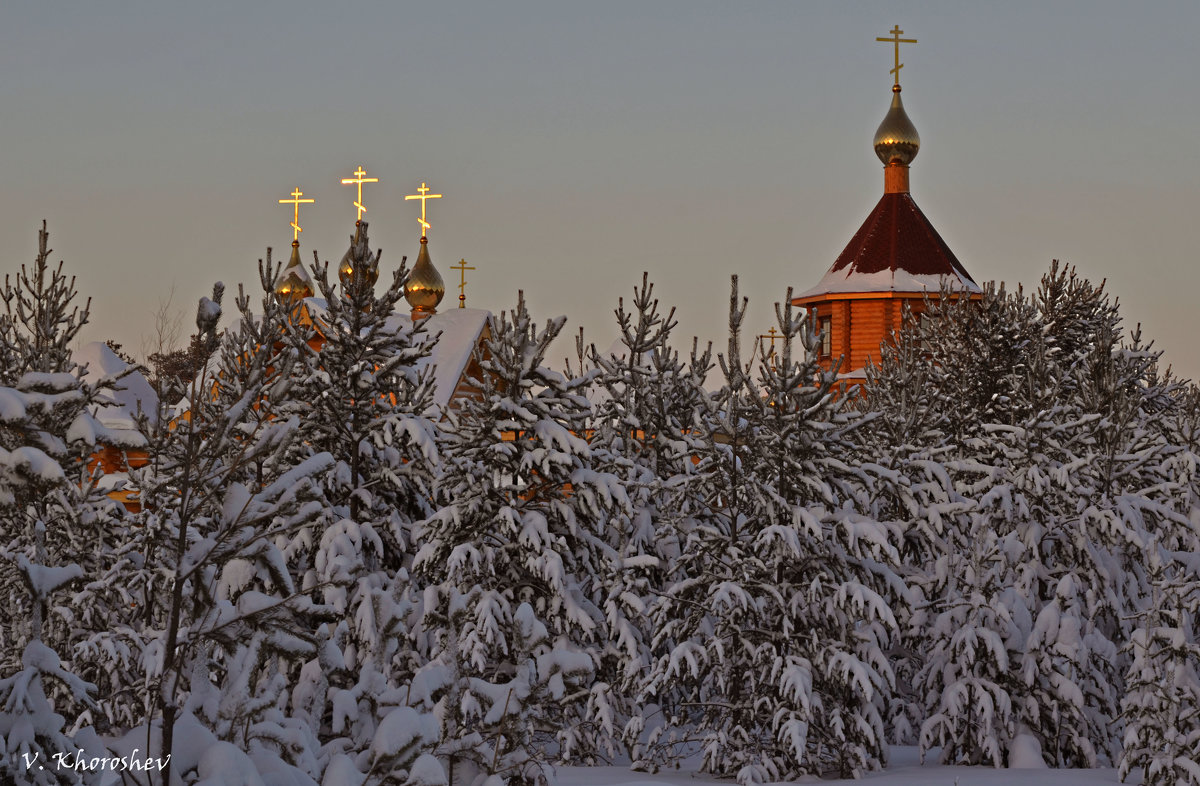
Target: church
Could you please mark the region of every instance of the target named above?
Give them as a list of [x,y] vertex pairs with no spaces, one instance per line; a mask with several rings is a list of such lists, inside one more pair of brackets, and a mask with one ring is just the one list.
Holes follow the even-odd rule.
[[[865,378],[865,368],[879,358],[880,348],[904,328],[905,318],[922,314],[928,302],[948,293],[977,299],[982,291],[915,202],[910,191],[910,167],[920,148],[920,138],[902,103],[900,43],[912,43],[897,26],[878,41],[893,43],[895,55],[891,104],[875,134],[873,147],[884,169],[883,195],[833,264],[815,284],[791,299],[792,305],[810,313],[820,332],[820,364],[827,369],[837,368],[838,378],[850,385]],[[432,342],[430,354],[419,363],[433,368],[434,392],[431,417],[442,417],[473,390],[469,380],[479,375],[478,355],[488,337],[489,310],[466,308],[466,271],[475,269],[463,260],[452,269],[460,272],[458,307],[439,310],[445,295],[445,282],[431,259],[427,201],[441,198],[425,184],[404,199],[421,201],[419,251],[403,289],[410,312],[391,316],[389,329],[405,332],[421,321],[424,340]],[[134,423],[136,411],[153,412],[157,408],[154,392],[137,371],[126,378],[125,388],[98,412],[110,429],[92,463],[101,468],[111,497],[134,509],[137,500],[121,487],[129,469],[146,462]],[[291,256],[273,281],[274,295],[295,305],[296,318],[314,331],[309,345],[318,352],[325,341],[327,303],[318,294],[300,255],[299,206],[315,202],[298,188],[278,203],[293,206]],[[375,284],[378,269],[355,270],[353,252],[366,229],[363,185],[380,182],[360,167],[341,184],[355,187],[356,231],[337,271],[343,287],[360,275]],[[89,374],[112,373],[121,361],[102,345],[93,348]]]
[[[814,285],[800,290],[791,304],[810,313],[821,334],[821,365],[828,370],[836,365],[839,377],[850,383],[865,378],[864,368],[879,358],[879,349],[904,327],[905,315],[920,316],[929,300],[937,300],[944,291],[977,299],[982,291],[913,199],[910,187],[910,167],[920,148],[920,138],[902,103],[900,44],[918,43],[896,25],[887,37],[875,38],[894,47],[892,101],[874,136],[873,149],[883,165],[883,195],[829,269]],[[459,309],[438,313],[446,287],[429,254],[426,201],[441,198],[423,183],[416,194],[405,196],[406,200],[421,200],[421,247],[404,293],[412,309],[410,321],[428,319],[428,332],[441,335],[431,360],[437,368],[439,407],[451,406],[455,397],[464,393],[470,357],[486,336],[488,311],[465,308],[466,261],[460,262]],[[289,198],[278,202],[294,206],[291,262],[280,272],[274,288],[279,297],[301,299],[319,334],[322,302],[314,296],[312,282],[299,258],[299,204],[311,203],[297,188]],[[362,184],[379,182],[360,168],[341,183],[357,186],[358,225],[362,224]],[[348,250],[338,271],[344,282],[351,274]]]
[[903,327],[906,307],[914,317],[925,310],[926,297],[936,300],[944,290],[974,298],[982,291],[911,197],[909,169],[920,148],[919,134],[905,111],[901,97],[899,44],[917,42],[899,37],[904,33],[896,25],[889,37],[875,39],[895,44],[895,62],[891,104],[874,137],[873,148],[884,167],[884,194],[827,272],[815,285],[801,292],[791,303],[812,313],[821,334],[821,363],[826,370],[838,363],[839,377],[849,380],[863,379],[865,367],[879,357],[879,348]]
[[[458,308],[438,312],[445,294],[444,280],[434,264],[429,249],[427,200],[442,198],[442,194],[432,194],[424,181],[416,194],[405,196],[406,200],[421,200],[420,243],[417,258],[404,285],[404,297],[411,310],[408,315],[396,314],[388,325],[394,331],[406,330],[419,321],[423,323],[425,340],[434,340],[430,355],[419,363],[433,367],[435,415],[440,416],[461,396],[470,394],[469,379],[478,373],[475,352],[488,336],[488,310],[466,308],[466,271],[475,269],[462,260],[454,269],[460,272]],[[293,239],[290,260],[279,272],[274,283],[274,295],[297,305],[297,319],[315,330],[309,345],[319,351],[323,343],[324,315],[328,304],[316,295],[311,277],[301,262],[299,250],[299,205],[315,201],[302,198],[303,192],[296,188],[289,199],[280,199],[279,203],[293,205]],[[357,211],[355,234],[338,267],[339,279],[344,287],[357,276],[365,276],[373,286],[378,276],[378,269],[354,270],[353,253],[367,227],[362,215],[368,210],[363,203],[362,185],[378,182],[378,178],[368,178],[361,165],[350,178],[343,179],[341,184],[357,186],[357,197],[353,204]]]
[[[418,256],[405,281],[403,294],[411,312],[391,314],[383,328],[394,333],[411,332],[429,345],[429,353],[417,361],[418,370],[430,369],[433,389],[429,417],[442,418],[463,398],[475,392],[469,381],[480,374],[477,350],[485,351],[490,311],[466,308],[465,271],[475,269],[462,260],[456,269],[461,275],[458,309],[438,311],[445,294],[445,284],[430,255],[426,200],[440,198],[423,182],[417,193],[406,198],[421,200],[421,233]],[[158,395],[139,369],[132,369],[103,342],[93,342],[80,351],[87,365],[85,380],[95,383],[103,377],[127,372],[116,391],[104,394],[94,413],[102,428],[97,437],[97,448],[88,464],[89,472],[99,471],[99,485],[109,496],[133,512],[141,508],[137,493],[129,487],[129,472],[148,463],[147,441],[139,429],[138,420],[145,415],[151,425],[159,407]],[[328,304],[315,290],[314,283],[300,258],[299,205],[315,202],[297,188],[279,203],[293,205],[291,256],[287,264],[279,270],[273,283],[273,296],[292,305],[292,320],[312,332],[307,344],[319,353],[326,341]],[[367,240],[362,184],[378,182],[359,167],[352,178],[342,179],[343,184],[357,186],[355,233],[336,271],[343,288],[360,279],[374,287],[380,271],[373,265],[355,269],[355,249]],[[186,400],[169,417],[173,420],[187,417]],[[420,321],[422,331],[411,330]]]

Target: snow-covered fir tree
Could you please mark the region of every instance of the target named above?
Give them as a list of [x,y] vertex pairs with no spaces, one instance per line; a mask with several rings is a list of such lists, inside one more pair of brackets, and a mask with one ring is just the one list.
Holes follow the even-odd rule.
[[415,572],[425,587],[422,634],[429,638],[433,660],[422,678],[437,674],[436,710],[445,735],[439,750],[454,784],[471,783],[476,773],[494,774],[513,784],[538,782],[541,766],[551,758],[586,755],[586,746],[600,742],[580,732],[603,727],[588,723],[585,713],[599,648],[606,634],[605,615],[592,599],[591,582],[611,570],[614,555],[604,539],[608,508],[622,491],[616,477],[595,471],[584,431],[589,404],[577,391],[584,381],[570,380],[544,366],[545,353],[565,321],[559,317],[538,328],[520,295],[515,310],[489,322],[490,335],[478,355],[481,377],[470,382],[480,391],[448,416],[444,466],[436,487],[437,512],[418,526]]
[[946,462],[955,457],[955,448],[948,437],[951,423],[943,389],[944,369],[926,361],[925,336],[954,295],[946,290],[939,301],[924,304],[929,317],[918,320],[909,312],[905,315],[905,329],[881,347],[879,362],[865,367],[865,383],[855,389],[855,406],[866,415],[855,435],[860,451],[856,465],[872,471],[875,482],[869,505],[870,515],[878,520],[894,522],[900,529],[898,573],[905,583],[908,598],[894,605],[901,633],[888,652],[897,682],[887,719],[891,742],[916,745],[926,712],[924,697],[915,685],[928,648],[920,638],[929,622],[930,605],[925,599],[935,562],[946,554],[965,552],[973,541],[960,516],[974,504],[958,490]]
[[[287,359],[274,354],[274,341],[284,330],[282,308],[254,316],[247,295],[238,296],[242,326],[218,338],[222,285],[216,285],[213,298],[202,298],[197,312],[197,330],[217,352],[191,386],[185,409],[174,416],[173,428],[158,430],[150,446],[150,464],[133,474],[143,505],[104,583],[125,601],[130,610],[113,624],[114,647],[129,647],[143,676],[130,689],[150,699],[144,719],[150,725],[130,734],[151,741],[163,761],[176,750],[177,732],[201,724],[213,737],[213,744],[271,756],[286,770],[289,763],[310,776],[318,775],[312,734],[306,727],[281,713],[291,677],[305,659],[317,654],[313,632],[334,610],[316,605],[290,574],[281,544],[325,513],[318,477],[333,463],[329,454],[317,454],[297,464],[288,464],[294,443],[302,437],[296,417],[263,418],[257,413],[268,404]],[[201,762],[181,756],[166,762],[164,779],[173,767],[181,776]],[[184,751],[196,750],[190,739]]]
[[[1046,762],[1058,766],[1089,766],[1114,759],[1118,744],[1117,704],[1122,691],[1119,648],[1129,635],[1131,615],[1144,603],[1143,550],[1149,533],[1183,523],[1169,469],[1176,453],[1166,433],[1174,387],[1154,374],[1155,353],[1140,344],[1136,331],[1127,344],[1120,341],[1118,311],[1101,290],[1055,264],[1032,297],[986,287],[980,302],[943,300],[884,352],[880,370],[870,373],[864,405],[874,418],[865,431],[883,464],[900,475],[886,499],[889,511],[906,521],[905,553],[911,558],[910,581],[924,596],[907,622],[900,674],[913,677],[926,712],[940,713],[942,687],[930,691],[937,669],[916,669],[920,653],[937,651],[936,613],[960,601],[949,589],[973,563],[963,559],[982,529],[997,537],[996,561],[1009,567],[996,577],[1010,617],[1029,623],[992,631],[1010,646],[1008,691],[1019,726],[1036,741]],[[1008,761],[1003,736],[997,757],[967,745],[953,754],[967,760]],[[978,377],[991,396],[965,395],[962,377]],[[1014,365],[988,370],[998,351]],[[953,667],[967,674],[969,662]]]
[[313,266],[313,278],[324,300],[307,305],[321,335],[316,349],[304,330],[291,331],[291,343],[305,364],[305,378],[298,380],[294,393],[300,400],[307,445],[335,456],[336,470],[327,481],[329,499],[355,522],[371,522],[389,550],[385,557],[390,567],[402,565],[408,546],[410,522],[429,515],[431,465],[436,461],[436,432],[429,418],[434,394],[428,367],[420,361],[428,357],[434,342],[424,334],[422,322],[400,319],[395,310],[402,299],[408,269],[403,258],[382,293],[375,292],[382,252],[371,252],[367,222],[360,222],[339,269],[340,283],[329,281],[329,264]]
[[1013,665],[1019,676],[1015,689],[1019,719],[1039,741],[1044,757],[1055,766],[1091,766],[1110,757],[1118,694],[1114,688],[1116,647],[1101,623],[1114,591],[1110,585],[1109,556],[1100,539],[1088,540],[1073,518],[1079,494],[1075,484],[1080,432],[1084,422],[1061,383],[1060,371],[1042,350],[1030,358],[1028,376],[1031,381],[1021,409],[1031,414],[1012,426],[989,425],[990,439],[975,449],[992,469],[986,490],[978,497],[978,523],[1002,536],[1013,535],[1006,557],[1013,564],[1015,588],[1027,605],[1034,621]]
[[1019,654],[1024,630],[1029,628],[1029,613],[1020,597],[1011,588],[1010,568],[995,534],[983,528],[972,541],[968,552],[944,555],[935,566],[932,583],[944,585],[935,596],[921,640],[926,647],[923,668],[913,682],[930,711],[921,729],[920,740],[922,751],[939,746],[942,761],[1004,766],[1008,750],[1016,734],[1013,659]]
[[32,612],[30,636],[21,653],[20,667],[0,680],[0,772],[13,782],[41,785],[58,784],[99,783],[101,773],[80,773],[56,764],[56,755],[86,751],[92,755],[106,752],[91,728],[85,729],[74,738],[68,732],[66,720],[46,693],[51,683],[58,683],[76,705],[91,706],[96,686],[86,682],[65,668],[56,652],[42,640],[43,624],[52,596],[69,584],[81,579],[84,571],[76,564],[54,567],[32,563],[22,554],[17,554],[16,561],[24,589],[30,594]]
[[[105,377],[90,385],[82,381],[84,370],[74,362],[70,350],[88,319],[88,305],[77,306],[74,282],[63,273],[63,263],[51,266],[47,230],[39,231],[39,249],[33,265],[21,268],[14,281],[6,277],[0,298],[5,306],[0,314],[0,385],[7,403],[0,415],[0,504],[6,511],[0,522],[0,546],[35,559],[60,558],[80,563],[87,573],[93,571],[113,541],[110,520],[115,513],[113,504],[96,490],[88,460],[106,431],[90,411],[100,393],[113,389],[118,379]],[[14,589],[9,615],[0,621],[0,640],[11,657],[19,657],[21,638],[12,625],[23,625],[28,616],[13,564],[0,562],[5,586]],[[47,620],[47,636],[61,633],[55,620]],[[35,538],[42,543],[43,556],[34,554]]]
[[596,371],[591,391],[595,409],[590,442],[596,468],[613,473],[621,481],[628,504],[614,505],[605,536],[621,562],[597,583],[609,630],[592,696],[597,705],[592,716],[602,719],[605,738],[621,734],[632,751],[637,749],[646,721],[635,699],[651,659],[652,623],[647,614],[649,603],[663,591],[668,569],[680,556],[680,532],[686,531],[697,497],[691,490],[699,477],[693,457],[701,452],[701,418],[709,395],[702,385],[711,367],[709,348],[702,350],[694,339],[690,359],[683,359],[670,342],[675,323],[673,309],[662,313],[647,274],[635,289],[628,312],[622,298],[615,312],[621,338],[607,353],[592,347],[588,355]]
[[391,733],[388,716],[408,706],[409,682],[423,658],[411,636],[419,600],[410,581],[412,523],[430,513],[433,471],[438,459],[438,433],[432,410],[432,376],[427,360],[437,337],[426,335],[422,324],[401,318],[396,312],[408,271],[403,258],[380,295],[374,291],[382,252],[370,250],[367,222],[360,222],[339,268],[339,281],[330,282],[329,265],[315,265],[311,272],[323,299],[303,303],[318,335],[293,320],[286,344],[299,360],[293,394],[304,440],[296,445],[301,457],[326,452],[334,462],[321,479],[330,507],[327,520],[312,538],[288,551],[289,562],[305,575],[301,583],[338,612],[338,620],[316,631],[322,642],[318,655],[305,664],[293,696],[327,748],[352,754],[354,768],[376,772],[395,773],[405,771],[414,756],[389,757],[381,740]]
[[1148,552],[1151,605],[1139,616],[1138,623],[1127,645],[1131,656],[1121,708],[1126,724],[1119,770],[1122,782],[1132,773],[1140,773],[1145,786],[1200,785],[1200,642],[1196,640],[1195,621],[1200,611],[1200,581],[1193,569],[1177,562],[1155,541]]
[[705,771],[736,777],[742,785],[789,778],[808,773],[858,774],[881,765],[885,756],[881,710],[890,695],[892,677],[885,651],[897,623],[868,566],[893,563],[897,555],[888,529],[855,511],[854,478],[838,458],[838,446],[848,425],[834,416],[833,377],[817,365],[819,341],[810,323],[793,315],[789,306],[778,314],[783,343],[781,355],[763,362],[761,384],[755,384],[741,360],[739,335],[746,302],[738,300],[735,277],[731,305],[729,347],[719,359],[726,383],[705,412],[704,449],[698,456],[707,506],[682,535],[681,553],[667,587],[652,609],[658,654],[643,689],[662,706],[644,766],[669,760],[690,743],[700,745]]
[[379,783],[412,786],[548,782],[551,762],[594,762],[626,754],[641,768],[668,766],[696,753],[707,771],[750,783],[816,774],[858,774],[882,764],[885,732],[940,750],[944,761],[988,765],[1092,766],[1111,762],[1151,783],[1200,783],[1200,651],[1194,634],[1200,545],[1200,392],[1158,370],[1159,354],[1134,330],[1125,337],[1115,301],[1071,270],[1055,264],[1032,295],[990,287],[976,300],[945,295],[885,348],[858,396],[820,368],[815,326],[780,307],[780,350],[751,367],[738,340],[744,306],[735,293],[719,392],[704,391],[711,356],[694,344],[690,359],[672,349],[673,314],[657,303],[647,277],[616,310],[621,340],[608,352],[579,348],[590,369],[563,377],[543,362],[562,320],[538,328],[524,305],[492,322],[472,391],[436,424],[426,367],[436,338],[395,312],[406,271],[402,263],[382,297],[372,287],[379,262],[361,226],[346,257],[341,288],[314,269],[324,297],[299,304],[270,294],[275,275],[268,255],[261,307],[238,296],[239,324],[221,334],[219,294],[200,302],[196,342],[210,356],[182,404],[143,423],[151,464],[129,475],[143,508],[132,515],[97,491],[88,457],[112,436],[89,411],[117,380],[85,377],[69,350],[88,314],[41,237],[37,259],[0,290],[0,570],[10,613],[0,620],[0,769],[15,782],[89,783],[90,774],[29,768],[59,750],[171,757],[171,775],[185,782]]
[[40,782],[77,782],[76,776],[29,763],[21,755],[38,756],[44,761],[57,751],[98,743],[88,727],[96,688],[78,675],[95,673],[92,664],[74,659],[74,649],[84,635],[81,630],[105,617],[105,609],[89,602],[78,593],[85,581],[94,579],[114,545],[119,515],[115,505],[98,491],[87,461],[104,429],[89,411],[99,392],[111,389],[117,380],[103,377],[93,386],[80,380],[84,372],[73,360],[70,349],[88,318],[87,305],[75,306],[74,281],[49,262],[48,233],[43,224],[34,263],[6,281],[0,295],[5,307],[0,314],[0,577],[7,612],[0,621],[0,706],[4,707],[0,730],[5,754],[0,765],[15,780],[33,778]]

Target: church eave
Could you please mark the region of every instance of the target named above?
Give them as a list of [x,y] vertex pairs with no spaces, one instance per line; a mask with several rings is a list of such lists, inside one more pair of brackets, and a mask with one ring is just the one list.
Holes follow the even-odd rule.
[[[907,290],[882,290],[874,291],[858,288],[852,291],[843,291],[827,290],[817,287],[793,297],[791,303],[795,306],[807,306],[822,302],[860,300],[901,299],[909,300],[922,299],[927,295],[937,297],[941,290],[939,286],[933,289]],[[969,294],[973,299],[983,291],[977,286],[968,287],[958,286],[952,281],[950,285],[951,292]]]

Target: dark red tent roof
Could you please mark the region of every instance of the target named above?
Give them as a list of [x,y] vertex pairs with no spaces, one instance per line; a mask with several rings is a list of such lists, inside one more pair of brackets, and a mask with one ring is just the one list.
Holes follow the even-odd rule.
[[806,297],[827,292],[914,291],[939,289],[935,276],[946,276],[952,288],[978,291],[978,286],[907,192],[884,194],[819,284],[798,297]]

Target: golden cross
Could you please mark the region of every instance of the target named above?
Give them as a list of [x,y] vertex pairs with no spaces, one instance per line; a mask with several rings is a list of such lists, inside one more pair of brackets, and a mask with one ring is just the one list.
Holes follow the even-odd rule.
[[465,286],[466,282],[465,275],[465,271],[470,270],[475,270],[476,268],[472,266],[466,266],[465,258],[460,260],[459,265],[450,267],[452,269],[460,271],[460,283],[459,308],[465,308]]
[[893,73],[895,77],[894,85],[899,86],[899,74],[900,70],[904,65],[900,63],[899,54],[899,47],[900,43],[917,43],[917,39],[903,39],[899,37],[905,32],[901,30],[897,24],[890,32],[893,37],[877,37],[875,41],[888,42],[894,43],[895,49],[895,67],[888,73]]
[[361,221],[361,215],[367,210],[362,203],[362,185],[365,183],[378,183],[378,178],[364,178],[366,173],[360,165],[354,173],[355,178],[343,178],[341,181],[342,185],[357,184],[357,197],[354,203],[357,211],[356,221]]
[[773,325],[769,330],[767,334],[761,334],[757,337],[760,339],[770,339],[770,351],[764,353],[764,359],[770,358],[772,361],[772,367],[774,367],[775,345],[776,338],[782,338],[782,336]]
[[770,339],[770,354],[774,355],[775,342],[777,338],[781,337],[781,336],[773,325],[766,334],[760,334],[757,338],[764,339]]
[[298,235],[302,230],[298,223],[298,212],[299,204],[306,203],[315,203],[315,199],[300,199],[303,193],[298,187],[291,193],[292,199],[280,199],[279,204],[293,204],[294,208],[294,218],[291,224],[294,232],[293,241],[298,240]]
[[442,194],[429,194],[429,188],[423,181],[417,195],[406,195],[404,200],[420,199],[422,212],[419,222],[422,228],[422,237],[426,236],[430,225],[426,220],[426,200],[431,199],[442,198]]

